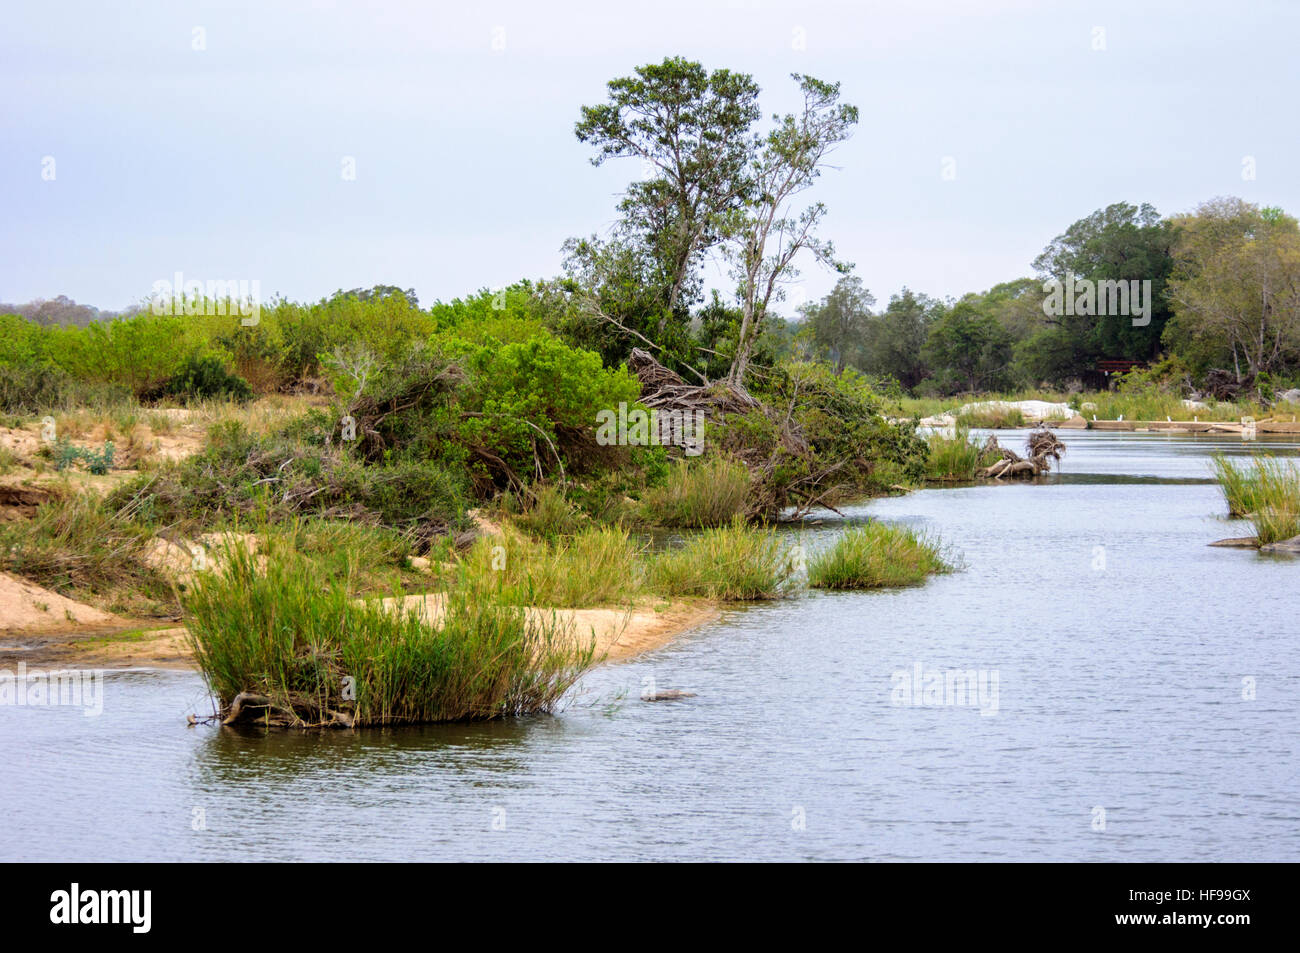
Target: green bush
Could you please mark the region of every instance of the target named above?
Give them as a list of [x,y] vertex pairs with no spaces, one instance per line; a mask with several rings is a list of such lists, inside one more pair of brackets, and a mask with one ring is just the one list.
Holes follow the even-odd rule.
[[160,386],[161,395],[177,397],[224,399],[236,401],[247,401],[253,397],[253,391],[247,381],[230,371],[221,359],[211,355],[195,355],[188,358],[181,366],[177,373]]

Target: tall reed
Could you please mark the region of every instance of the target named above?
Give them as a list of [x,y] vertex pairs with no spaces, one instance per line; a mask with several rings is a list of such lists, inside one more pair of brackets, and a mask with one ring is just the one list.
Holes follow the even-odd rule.
[[1231,517],[1251,519],[1261,545],[1300,535],[1300,473],[1291,462],[1270,456],[1256,456],[1249,467],[1239,466],[1221,454],[1215,454],[1212,464]]
[[440,615],[430,621],[415,611],[394,613],[374,603],[358,603],[342,580],[321,571],[318,565],[285,548],[272,548],[263,559],[234,546],[221,557],[222,568],[203,575],[185,598],[192,648],[203,674],[224,712],[241,692],[267,699],[266,709],[295,724],[319,724],[338,711],[357,726],[492,718],[551,710],[593,660],[593,645],[583,645],[568,626],[555,619],[533,618],[519,608],[455,590],[447,595]]
[[700,528],[721,526],[746,512],[751,490],[751,478],[746,465],[721,455],[684,461],[674,465],[664,486],[650,489],[644,494],[643,517],[647,522],[663,526]]

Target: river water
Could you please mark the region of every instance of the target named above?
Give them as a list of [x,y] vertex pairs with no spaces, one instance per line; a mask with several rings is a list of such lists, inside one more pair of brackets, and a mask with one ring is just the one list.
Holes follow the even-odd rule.
[[[1300,561],[1205,545],[1216,538],[1249,534],[1248,524],[1227,522],[1208,468],[1212,450],[1240,453],[1253,446],[1295,455],[1294,441],[1066,431],[1069,448],[1059,473],[1038,484],[929,490],[852,507],[847,516],[902,521],[939,534],[965,568],[916,588],[879,593],[803,594],[785,601],[739,608],[657,652],[587,675],[561,714],[499,723],[316,734],[252,733],[186,725],[185,714],[211,710],[195,674],[142,671],[108,674],[103,715],[87,718],[76,708],[0,707],[0,858],[7,860],[1181,860],[1300,860]],[[808,549],[825,546],[844,526],[838,519],[803,531]],[[697,693],[675,702],[643,702],[647,682]],[[942,689],[948,670],[974,673],[983,693]]]

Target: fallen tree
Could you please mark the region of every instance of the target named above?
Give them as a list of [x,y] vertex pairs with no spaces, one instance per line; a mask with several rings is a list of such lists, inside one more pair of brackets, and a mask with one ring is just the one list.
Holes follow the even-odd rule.
[[887,490],[892,484],[922,479],[928,448],[909,426],[892,423],[883,416],[880,400],[863,378],[850,371],[839,375],[822,365],[796,362],[769,369],[760,377],[753,393],[734,381],[697,385],[689,384],[644,349],[634,349],[627,363],[641,384],[640,404],[660,413],[697,415],[705,421],[710,452],[720,452],[743,463],[751,475],[749,517],[798,519],[819,506],[835,511],[836,504]]
[[1001,458],[989,466],[977,470],[975,475],[982,479],[1032,478],[1050,472],[1052,460],[1059,461],[1066,446],[1052,431],[1044,427],[1032,432],[1026,442],[1027,459],[1014,451],[1000,446],[995,436],[990,435],[983,448],[986,453],[998,452]]

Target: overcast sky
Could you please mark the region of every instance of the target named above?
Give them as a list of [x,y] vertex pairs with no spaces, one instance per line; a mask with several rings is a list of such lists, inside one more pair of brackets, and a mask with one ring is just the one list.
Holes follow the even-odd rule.
[[[163,278],[258,280],[263,293],[311,301],[338,289],[386,283],[415,288],[425,303],[558,271],[565,237],[608,230],[619,191],[640,169],[629,160],[594,168],[572,131],[580,105],[602,101],[607,79],[676,54],[755,75],[766,114],[792,106],[790,71],[842,81],[844,99],[861,107],[861,126],[813,193],[830,207],[824,230],[881,302],[905,285],[935,296],[956,295],[1028,274],[1033,257],[1071,222],[1112,201],[1150,202],[1167,215],[1227,193],[1300,213],[1299,2],[1217,2],[778,2],[771,0],[480,3],[42,2],[6,4],[0,55],[0,302],[67,294],[83,303],[116,309],[143,297]],[[821,296],[834,280],[810,266],[802,293]],[[345,156],[355,159],[355,181],[342,176]],[[1248,156],[1256,177],[1242,176]]]

